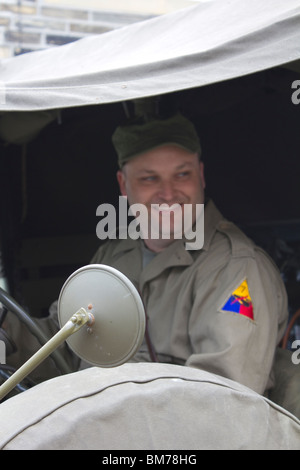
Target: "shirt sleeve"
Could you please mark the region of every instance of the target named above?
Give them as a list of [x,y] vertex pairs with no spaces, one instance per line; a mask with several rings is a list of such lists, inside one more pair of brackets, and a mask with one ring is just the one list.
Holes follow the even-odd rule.
[[222,269],[214,270],[203,279],[198,279],[195,297],[189,323],[189,334],[193,352],[186,362],[187,366],[200,368],[236,381],[262,394],[271,386],[270,376],[276,347],[284,333],[288,315],[286,291],[277,268],[269,256],[257,247],[253,256],[247,256],[231,257]]

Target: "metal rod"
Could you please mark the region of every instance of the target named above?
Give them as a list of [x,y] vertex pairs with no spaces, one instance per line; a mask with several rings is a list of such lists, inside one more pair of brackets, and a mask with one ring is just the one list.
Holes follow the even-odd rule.
[[84,308],[82,308],[73,315],[70,319],[59,331],[56,335],[55,335],[43,346],[22,366],[6,381],[0,386],[0,401],[19,383],[28,375],[62,343],[70,336],[77,331],[84,325],[91,322],[91,315],[86,312]]

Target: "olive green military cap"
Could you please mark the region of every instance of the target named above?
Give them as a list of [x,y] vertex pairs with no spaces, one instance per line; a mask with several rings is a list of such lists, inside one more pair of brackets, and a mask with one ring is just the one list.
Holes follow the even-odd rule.
[[179,113],[178,113],[166,119],[154,118],[150,118],[146,120],[143,118],[138,118],[133,122],[117,127],[112,137],[113,144],[118,156],[118,161],[120,168],[128,161],[137,156],[148,151],[167,144],[172,144],[177,145],[193,153],[201,154],[201,148],[199,138],[192,122]]

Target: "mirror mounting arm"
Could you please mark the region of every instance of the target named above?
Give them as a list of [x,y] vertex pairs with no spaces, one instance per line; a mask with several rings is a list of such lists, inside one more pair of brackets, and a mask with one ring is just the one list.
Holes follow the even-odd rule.
[[92,325],[94,321],[94,317],[91,313],[87,313],[84,308],[80,308],[52,338],[43,346],[8,379],[0,386],[0,401],[19,383],[28,375],[69,337],[80,329],[86,324],[88,327]]

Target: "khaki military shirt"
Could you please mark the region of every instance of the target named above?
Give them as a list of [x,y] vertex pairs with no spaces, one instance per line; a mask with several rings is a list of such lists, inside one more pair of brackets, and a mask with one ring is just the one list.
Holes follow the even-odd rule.
[[[139,290],[144,303],[147,316],[148,330],[153,348],[159,361],[198,368],[229,378],[247,386],[261,394],[272,386],[272,367],[275,349],[284,333],[288,316],[286,292],[277,267],[265,252],[248,239],[235,225],[224,219],[211,200],[206,206],[204,220],[204,244],[202,250],[186,250],[184,240],[177,240],[162,252],[158,254],[143,268],[142,241],[129,239],[123,240],[111,240],[101,246],[93,258],[92,263],[107,264],[119,270],[127,276]],[[135,361],[151,361],[146,339],[135,357]]]

